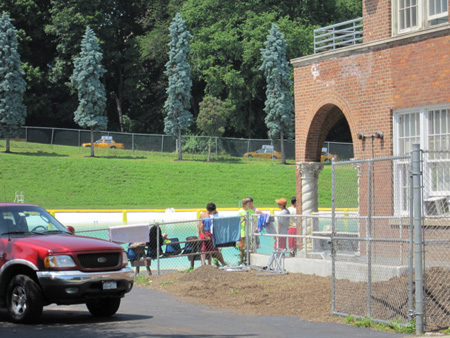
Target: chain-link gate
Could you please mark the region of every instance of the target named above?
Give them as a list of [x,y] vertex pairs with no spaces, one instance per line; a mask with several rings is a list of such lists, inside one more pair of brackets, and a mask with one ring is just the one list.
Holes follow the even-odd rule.
[[423,270],[424,274],[423,278],[424,282],[423,294],[424,298],[424,325],[427,330],[446,328],[450,327],[450,211],[449,207],[450,183],[450,152],[439,152],[425,151],[423,155],[422,167],[423,177],[423,218],[422,225],[424,250],[423,248],[424,265]]
[[[332,314],[366,317],[382,322],[407,324],[412,320],[416,320],[417,311],[423,312],[423,323],[426,329],[448,328],[450,323],[450,225],[448,199],[450,192],[450,158],[448,153],[425,153],[421,162],[421,169],[418,174],[422,179],[419,208],[421,216],[423,241],[414,237],[413,228],[414,218],[413,179],[411,156],[396,157],[340,162],[334,162],[332,175],[333,189],[332,235],[331,242],[333,246],[332,263]],[[353,217],[339,215],[333,210],[346,207],[356,198],[359,212]],[[423,311],[422,304],[416,305],[416,287],[420,284],[423,279]],[[423,253],[423,267],[413,269],[420,261],[415,260],[414,252]],[[351,223],[350,231],[343,231],[342,222]],[[413,245],[415,241],[419,243],[419,249]],[[423,278],[414,274],[423,272]]]

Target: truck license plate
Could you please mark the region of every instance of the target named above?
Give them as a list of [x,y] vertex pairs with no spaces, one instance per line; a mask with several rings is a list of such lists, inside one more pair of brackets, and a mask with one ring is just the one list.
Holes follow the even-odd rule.
[[117,282],[113,281],[109,281],[107,282],[103,282],[103,290],[106,290],[117,289]]

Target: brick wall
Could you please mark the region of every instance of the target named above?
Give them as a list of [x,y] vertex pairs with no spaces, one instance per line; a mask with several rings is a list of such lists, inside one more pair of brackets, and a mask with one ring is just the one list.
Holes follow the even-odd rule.
[[[294,89],[296,117],[296,162],[318,161],[318,154],[331,124],[344,115],[349,125],[353,141],[355,158],[369,158],[393,155],[392,113],[395,109],[450,102],[450,36],[447,31],[430,38],[422,38],[406,42],[402,40],[390,44],[366,49],[341,57],[330,58],[314,63],[309,62],[302,65],[294,65]],[[369,136],[379,131],[383,132],[384,139],[368,138],[364,141],[357,139],[358,132]],[[301,196],[301,181],[297,172],[297,196]]]
[[[364,42],[369,42],[378,40],[392,36],[392,17],[391,13],[392,5],[392,0],[363,0],[363,15],[364,37]],[[448,8],[450,8],[450,0],[448,0]]]
[[[356,158],[367,158],[392,155],[392,110],[410,107],[450,102],[450,36],[446,35],[413,43],[363,51],[350,56],[333,58],[316,63],[311,63],[294,68],[294,88],[296,117],[296,162],[317,161],[317,148],[321,146],[331,125],[339,119],[343,114],[348,121],[352,136]],[[373,134],[378,131],[384,132],[384,140],[379,139],[362,141],[357,139],[357,133]]]
[[364,37],[364,42],[368,42],[378,40],[384,38],[390,37],[392,33],[391,22],[391,0],[364,0],[363,3],[363,15]]

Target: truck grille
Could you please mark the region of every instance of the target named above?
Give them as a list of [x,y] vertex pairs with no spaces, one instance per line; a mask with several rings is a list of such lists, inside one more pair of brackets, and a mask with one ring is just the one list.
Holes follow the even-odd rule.
[[109,268],[118,266],[120,263],[121,253],[96,253],[94,254],[86,254],[78,255],[78,259],[80,263],[83,268]]

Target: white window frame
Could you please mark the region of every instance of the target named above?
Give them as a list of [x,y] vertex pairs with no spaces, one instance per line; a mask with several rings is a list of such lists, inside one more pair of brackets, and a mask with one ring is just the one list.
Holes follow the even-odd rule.
[[[426,2],[427,7],[428,19],[429,21],[437,19],[440,19],[447,16],[448,18],[448,4],[447,0],[427,0],[427,4]],[[433,15],[429,14],[429,7],[431,2],[434,2],[432,3],[436,4],[436,2],[440,2],[446,5],[447,7],[447,11],[442,11],[438,13]]]
[[[406,155],[400,148],[400,117],[406,115],[415,113],[419,113],[419,123],[420,127],[419,140],[420,148],[424,150],[429,150],[429,112],[432,111],[446,109],[450,111],[450,103],[426,106],[401,109],[393,111],[393,144],[394,156],[399,156]],[[406,172],[404,167],[410,165],[410,159],[401,159],[394,161],[394,207],[396,215],[407,215],[409,207],[407,200],[404,195],[406,191],[404,185]],[[431,176],[432,174],[432,166],[436,163],[450,162],[450,159],[434,159],[431,157],[426,159],[423,166],[424,176],[424,182],[432,182]],[[425,187],[424,192],[424,199],[442,195],[450,196],[450,191],[432,191],[431,187]]]
[[439,13],[433,15],[429,15],[429,9],[430,1],[436,2],[441,0],[417,0],[417,25],[412,27],[408,27],[400,30],[400,9],[399,2],[407,0],[391,0],[392,35],[402,34],[411,32],[426,28],[433,26],[432,21],[438,19],[447,18],[446,22],[441,24],[448,23],[448,2],[447,5],[447,11]]

